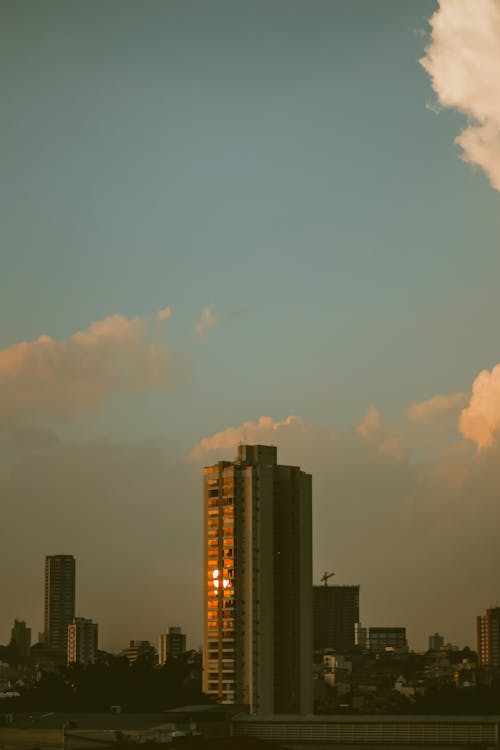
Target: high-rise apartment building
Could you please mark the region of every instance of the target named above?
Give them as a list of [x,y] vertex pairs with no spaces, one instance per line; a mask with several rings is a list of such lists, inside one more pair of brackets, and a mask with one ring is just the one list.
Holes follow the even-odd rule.
[[21,664],[30,661],[31,651],[31,629],[27,627],[25,621],[20,621],[16,619],[13,627],[11,631],[11,637],[10,644],[14,646],[17,658]]
[[75,615],[75,558],[71,555],[54,555],[46,557],[45,564],[44,639],[46,648],[67,652],[68,627]]
[[240,445],[235,462],[221,461],[204,469],[205,543],[204,581],[205,602],[203,691],[222,702],[249,704],[253,713],[306,713],[312,711],[312,544],[311,477],[298,467],[278,465],[276,447],[261,445]]
[[169,627],[167,632],[160,635],[158,653],[158,661],[160,665],[165,664],[168,658],[177,657],[186,651],[186,636],[179,627]]
[[333,649],[340,653],[350,651],[355,646],[355,624],[359,622],[359,585],[337,585],[333,586],[317,585],[313,587],[313,645],[314,651],[322,651],[326,649]]
[[440,633],[435,633],[429,636],[429,650],[434,651],[439,651],[444,649],[444,645],[445,641],[444,637]]
[[483,666],[496,667],[500,667],[500,607],[488,608],[485,615],[477,617],[477,639],[478,663]]
[[97,655],[98,647],[98,625],[90,619],[75,617],[68,627],[68,663],[90,664],[94,663]]

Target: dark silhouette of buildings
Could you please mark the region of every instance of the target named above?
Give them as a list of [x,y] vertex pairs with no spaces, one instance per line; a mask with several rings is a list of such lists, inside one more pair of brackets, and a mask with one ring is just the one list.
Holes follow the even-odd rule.
[[26,663],[30,660],[31,654],[31,629],[27,627],[25,621],[20,621],[16,619],[13,627],[11,631],[11,637],[10,644],[15,650],[16,657],[20,663]]
[[433,635],[429,636],[429,650],[436,651],[441,651],[444,647],[445,640],[442,635],[438,633],[434,633]]
[[347,652],[355,646],[355,625],[359,620],[359,585],[334,586],[322,585],[315,585],[313,589],[313,646],[315,651],[322,651],[326,649],[333,649],[339,652]]

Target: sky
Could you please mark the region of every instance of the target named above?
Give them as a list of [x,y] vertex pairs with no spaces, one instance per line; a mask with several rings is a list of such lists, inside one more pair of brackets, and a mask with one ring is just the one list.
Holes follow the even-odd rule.
[[2,168],[0,218],[0,642],[7,643],[14,618],[26,619],[36,637],[43,624],[43,563],[45,554],[71,553],[77,557],[77,613],[99,622],[101,647],[119,651],[131,638],[155,640],[168,625],[182,625],[193,648],[201,643],[202,525],[201,466],[233,455],[240,440],[277,444],[280,462],[297,464],[313,475],[315,581],[326,569],[336,571],[335,582],[361,584],[361,618],[364,625],[406,625],[411,647],[425,649],[429,633],[442,632],[453,643],[475,646],[475,616],[499,602],[500,443],[499,256],[500,216],[500,0],[226,0],[85,0],[3,0],[0,6],[0,143]]

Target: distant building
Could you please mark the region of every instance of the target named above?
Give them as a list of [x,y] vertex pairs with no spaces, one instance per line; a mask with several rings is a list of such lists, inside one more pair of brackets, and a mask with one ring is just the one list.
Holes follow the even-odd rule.
[[150,642],[146,640],[130,640],[128,647],[122,650],[121,654],[127,657],[130,663],[135,662],[140,656],[154,656],[155,650]]
[[278,465],[276,447],[263,445],[239,445],[237,458],[233,462],[221,461],[204,469],[205,553],[203,574],[205,602],[203,657],[203,692],[220,702],[248,704],[253,713],[302,713],[312,711],[312,542],[311,477],[296,466]]
[[16,619],[13,627],[11,631],[11,639],[10,643],[15,647],[17,657],[20,663],[25,663],[30,660],[31,652],[31,629],[27,627],[25,621],[20,621]]
[[322,651],[328,649],[333,649],[340,653],[349,651],[355,646],[355,625],[359,620],[359,585],[335,585],[331,586],[315,585],[313,589],[313,651]]
[[406,629],[403,627],[369,627],[367,635],[367,647],[372,652],[396,651],[407,650],[408,646],[406,636]]
[[354,630],[355,632],[355,645],[363,650],[368,648],[368,629],[362,626],[361,622],[356,622]]
[[167,632],[161,634],[159,639],[158,660],[159,664],[163,665],[169,658],[178,656],[186,651],[186,635],[182,631],[180,627],[169,627]]
[[331,687],[335,687],[344,686],[342,692],[348,692],[350,689],[350,682],[352,671],[352,662],[341,654],[323,654],[323,676],[325,683]]
[[477,617],[477,641],[478,663],[483,666],[496,667],[500,667],[500,607],[488,608],[485,615]]
[[68,627],[68,663],[91,664],[95,662],[98,648],[98,625],[90,619],[76,617]]
[[46,557],[45,564],[44,638],[45,648],[51,650],[60,650],[66,657],[67,649],[68,626],[73,621],[75,614],[75,558],[71,555],[54,555]]
[[434,633],[433,635],[429,636],[429,650],[435,651],[439,651],[444,649],[444,645],[445,641],[444,637],[438,633]]

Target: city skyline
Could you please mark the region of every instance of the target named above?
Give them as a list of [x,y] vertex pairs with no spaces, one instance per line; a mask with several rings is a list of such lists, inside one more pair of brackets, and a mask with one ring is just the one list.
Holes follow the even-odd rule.
[[[499,604],[500,592],[491,570],[499,569],[500,355],[496,322],[500,315],[498,114],[495,70],[500,70],[499,1],[455,0],[333,0],[275,2],[234,0],[148,0],[146,13],[130,0],[52,0],[48,4],[4,2],[0,10],[0,88],[5,114],[0,123],[2,158],[0,325],[0,642],[7,643],[14,618],[27,622],[34,634],[43,630],[43,557],[67,551],[78,559],[78,616],[91,615],[99,625],[103,648],[116,651],[131,639],[156,640],[167,622],[179,622],[195,648],[202,640],[202,529],[199,480],[201,468],[220,458],[233,461],[240,442],[276,445],[283,464],[302,466],[316,478],[313,515],[314,583],[324,570],[336,570],[335,584],[360,585],[360,617],[363,624],[404,624],[411,647],[424,649],[430,632],[444,632],[451,642],[475,646],[475,615]],[[494,43],[485,43],[480,18]]]

